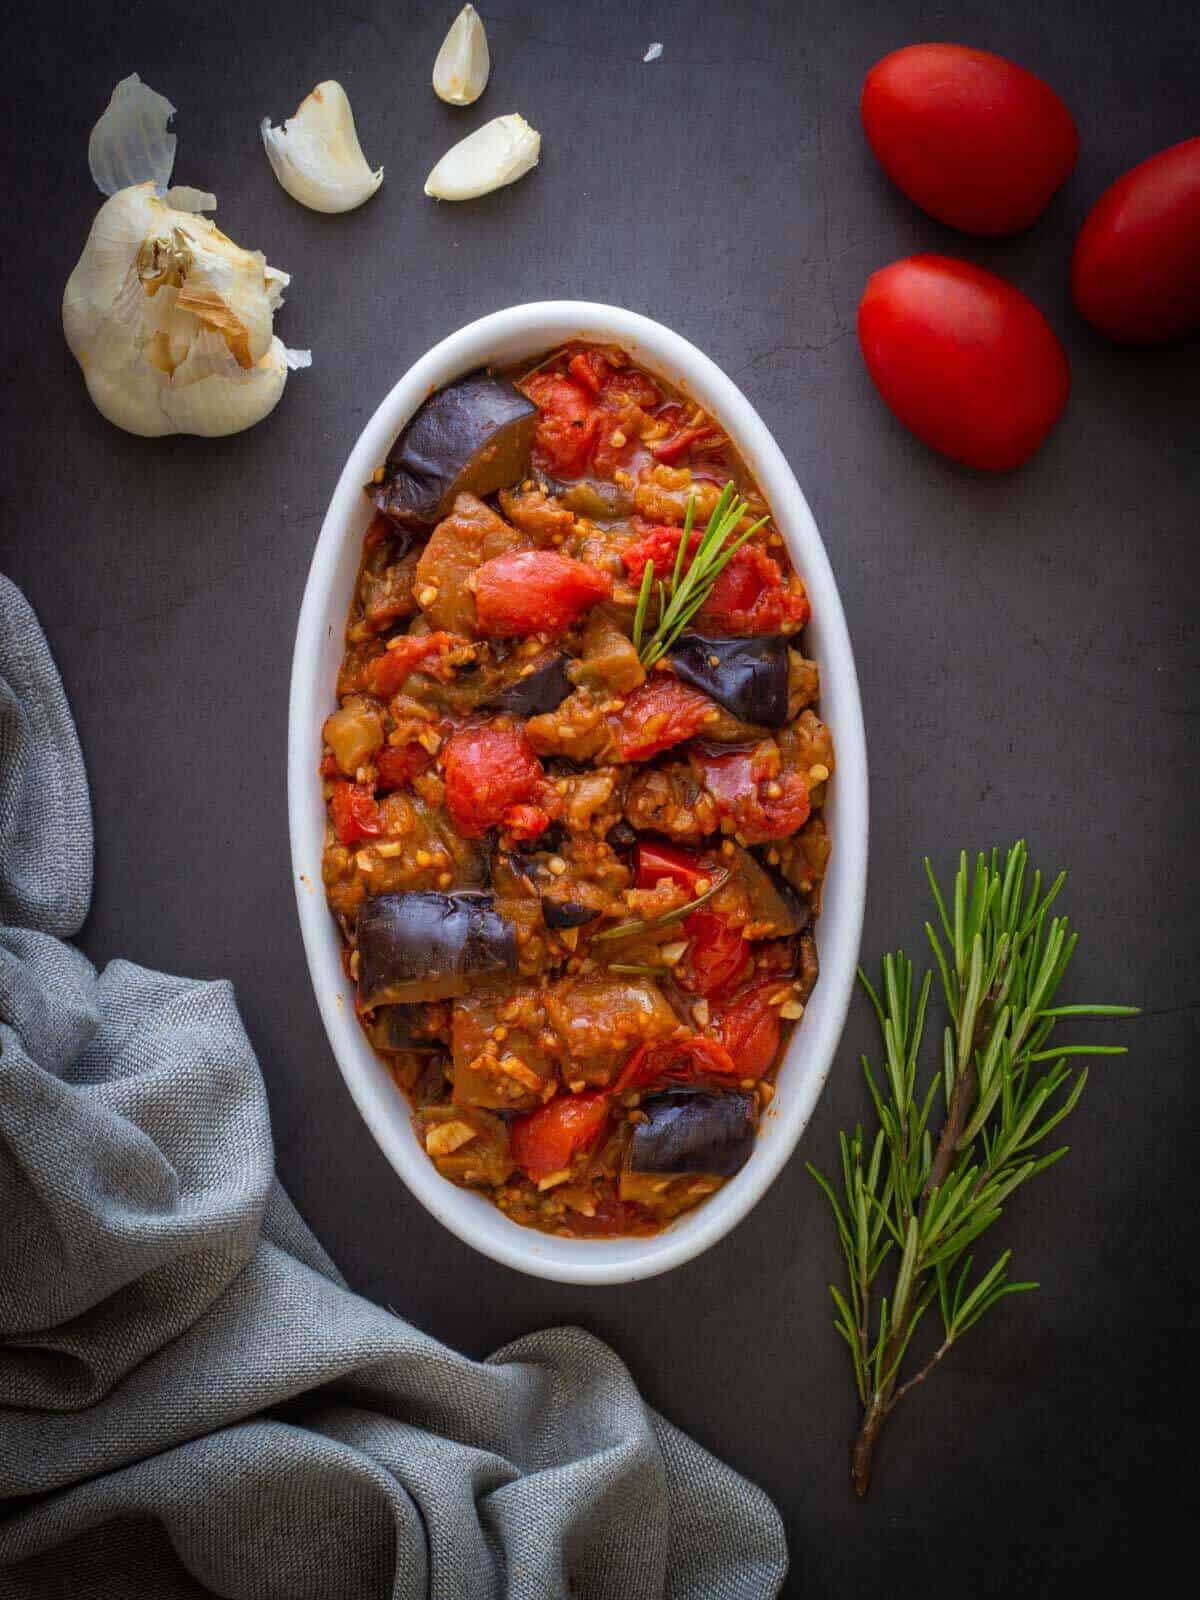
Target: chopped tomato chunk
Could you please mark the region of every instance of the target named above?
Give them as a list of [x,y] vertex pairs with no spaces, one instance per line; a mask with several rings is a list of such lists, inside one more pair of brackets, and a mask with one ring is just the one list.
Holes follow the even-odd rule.
[[511,1153],[518,1165],[536,1182],[568,1168],[574,1157],[590,1148],[598,1139],[608,1121],[610,1096],[606,1090],[576,1095],[561,1093],[547,1104],[514,1120],[510,1128]]
[[445,805],[453,822],[465,836],[479,836],[502,821],[508,809],[539,798],[545,782],[543,770],[522,728],[487,724],[460,729],[443,745],[441,761],[445,783]]
[[439,630],[422,635],[406,635],[392,641],[384,653],[369,662],[365,672],[366,685],[370,692],[382,698],[389,698],[399,692],[409,675],[415,670],[430,670],[434,665],[431,658],[440,657],[447,649],[460,642],[453,634]]
[[697,884],[703,881],[711,881],[712,869],[702,865],[697,853],[675,846],[641,838],[636,846],[636,888],[652,888],[664,878],[669,878],[693,897],[698,893]]
[[706,696],[669,675],[656,674],[628,696],[616,720],[618,756],[621,761],[646,760],[662,751],[690,738],[702,729],[714,710],[713,704]]
[[805,594],[785,586],[779,565],[759,547],[752,543],[741,548],[726,564],[697,615],[697,626],[735,635],[753,634],[794,630],[809,620],[811,608]]
[[749,944],[740,931],[714,912],[701,908],[690,915],[682,922],[682,931],[689,941],[689,946],[679,978],[685,988],[704,997],[713,997],[729,989],[745,974],[750,958]]
[[506,808],[501,819],[505,830],[515,840],[530,840],[538,837],[549,827],[551,819],[547,812],[542,806],[522,803],[512,805]]
[[612,579],[605,573],[585,563],[548,550],[509,552],[484,563],[476,572],[476,611],[480,633],[494,637],[527,635],[536,632],[555,634],[565,631],[589,609],[612,593]]
[[[652,561],[656,579],[668,580],[673,574],[681,536],[681,529],[664,525],[649,528],[640,538],[625,549],[621,559],[635,584],[640,584],[647,563]],[[700,541],[699,531],[690,535],[687,559],[692,558]]]
[[660,1082],[689,1082],[708,1075],[729,1076],[743,1076],[740,1066],[721,1042],[699,1035],[693,1035],[679,1040],[661,1040],[639,1046],[628,1059],[614,1086],[615,1092],[639,1090]]
[[631,403],[646,411],[662,403],[662,394],[646,374],[636,369],[626,369],[614,373],[604,384],[603,392],[606,402]]
[[613,374],[613,367],[605,353],[600,349],[591,347],[573,356],[568,363],[567,370],[570,376],[595,395],[599,395],[606,382]]
[[757,980],[745,986],[716,1020],[724,1047],[736,1062],[739,1077],[759,1078],[772,1066],[779,1048],[782,1030],[778,1004],[770,1003],[790,988],[790,979],[777,977]]
[[372,793],[365,787],[342,780],[334,786],[331,807],[336,837],[341,844],[348,845],[382,834],[382,822]]
[[681,429],[651,447],[651,452],[660,463],[672,465],[681,460],[695,444],[723,437],[719,429],[710,423]]
[[382,790],[389,791],[405,787],[412,779],[430,765],[433,757],[416,741],[402,745],[385,747],[377,754],[376,761],[379,776],[378,787]]
[[532,374],[522,386],[527,396],[538,407],[541,414],[534,429],[534,463],[557,476],[575,477],[584,474],[603,419],[587,386],[559,373],[544,371]]
[[720,815],[733,819],[736,831],[749,844],[785,837],[797,831],[808,819],[810,812],[808,781],[798,773],[779,770],[777,746],[769,741],[753,749],[739,748],[729,750],[703,746],[688,751],[690,765],[715,802]]

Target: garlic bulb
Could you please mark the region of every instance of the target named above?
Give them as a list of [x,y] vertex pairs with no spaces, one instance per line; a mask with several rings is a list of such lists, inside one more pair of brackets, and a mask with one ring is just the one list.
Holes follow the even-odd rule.
[[89,138],[88,157],[90,172],[100,191],[109,196],[129,186],[151,180],[160,194],[167,186],[174,165],[177,137],[166,128],[176,109],[167,99],[142,82],[136,72],[117,83],[108,106],[95,125]]
[[290,365],[308,365],[307,352],[288,352],[273,332],[273,318],[289,276],[269,266],[260,252],[242,250],[196,209],[215,206],[214,196],[186,188],[169,191],[175,206],[157,198],[151,181],[120,190],[101,207],[63,296],[63,325],[68,344],[80,365],[92,400],[107,419],[129,432],[150,437],[179,432],[216,436],[240,431],[265,417],[280,399]]
[[539,163],[541,137],[520,114],[513,113],[493,119],[451,148],[434,167],[425,183],[425,193],[434,198],[457,201],[478,197],[517,180]]
[[490,56],[484,25],[474,6],[467,3],[451,26],[435,60],[432,79],[434,91],[440,99],[451,105],[464,106],[474,103],[482,94],[488,80],[490,69]]
[[332,79],[318,84],[281,128],[272,128],[267,117],[261,123],[262,136],[271,165],[280,184],[295,200],[321,213],[339,213],[355,209],[376,192],[383,180],[383,167],[372,173],[359,144],[351,106],[342,85]]

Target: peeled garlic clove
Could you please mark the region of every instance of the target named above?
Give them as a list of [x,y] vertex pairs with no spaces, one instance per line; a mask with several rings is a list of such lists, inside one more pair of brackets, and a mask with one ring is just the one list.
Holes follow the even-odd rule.
[[198,213],[215,210],[217,206],[216,196],[209,192],[199,190],[188,185],[170,187],[162,197],[166,205],[178,210]]
[[310,208],[329,215],[355,209],[376,192],[383,180],[383,167],[372,173],[360,147],[350,103],[342,86],[332,79],[319,84],[281,127],[273,128],[265,117],[260,125],[266,151],[278,181],[293,198]]
[[434,198],[457,201],[478,197],[516,181],[539,163],[541,136],[521,115],[514,113],[494,119],[452,147],[433,168],[425,184],[425,193]]
[[448,32],[435,61],[432,80],[434,90],[440,99],[451,105],[464,106],[474,103],[482,94],[488,80],[490,69],[490,56],[484,25],[473,5],[467,4],[458,15]]
[[[261,253],[241,249],[206,218],[158,199],[150,182],[120,190],[101,207],[63,297],[63,326],[69,347],[81,366],[91,399],[106,418],[131,433],[152,436],[181,432],[218,435],[239,431],[266,416],[281,396],[289,369],[306,364],[307,352],[288,352],[273,332],[272,319],[288,275],[268,266]],[[183,200],[216,202],[201,191],[180,191]]]
[[166,129],[176,109],[167,99],[144,84],[136,72],[116,84],[108,106],[95,125],[89,138],[88,157],[90,172],[100,191],[109,196],[132,185],[151,181],[160,193],[167,187],[173,169],[177,138]]

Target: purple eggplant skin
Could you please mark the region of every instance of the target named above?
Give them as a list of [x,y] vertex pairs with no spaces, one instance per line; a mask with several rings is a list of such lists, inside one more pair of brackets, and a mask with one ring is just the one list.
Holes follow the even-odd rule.
[[739,1171],[753,1151],[757,1125],[755,1096],[743,1093],[718,1093],[681,1089],[646,1097],[639,1105],[648,1120],[636,1122],[628,1151],[628,1165],[631,1171],[667,1174],[694,1173],[727,1177]]
[[597,919],[602,914],[598,909],[566,900],[556,899],[548,895],[542,895],[541,902],[543,919],[547,927],[553,930],[571,929],[583,926]]
[[516,928],[494,910],[494,896],[486,893],[444,893],[431,891],[383,895],[366,900],[357,912],[357,946],[359,954],[358,1002],[363,1011],[387,1004],[405,1004],[446,998],[466,993],[473,978],[492,972],[517,970]]
[[418,533],[427,533],[450,512],[458,493],[469,492],[481,498],[501,488],[511,486],[527,474],[537,407],[509,381],[482,370],[462,377],[429,397],[398,436],[386,460],[383,482],[367,486],[373,503],[397,524]]
[[670,659],[678,678],[702,691],[741,721],[767,727],[780,727],[788,722],[789,671],[788,638],[781,634],[734,638],[711,638],[695,633],[684,633],[670,651]]
[[557,652],[525,677],[518,679],[485,703],[487,709],[503,710],[521,716],[533,716],[547,713],[556,709],[576,687],[567,676],[566,667],[572,658],[562,652]]

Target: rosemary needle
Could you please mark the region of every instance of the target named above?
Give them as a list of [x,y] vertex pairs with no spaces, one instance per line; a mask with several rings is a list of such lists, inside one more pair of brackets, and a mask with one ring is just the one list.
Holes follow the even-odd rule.
[[601,931],[592,937],[592,945],[602,942],[628,938],[658,928],[669,925],[688,916],[694,910],[712,898],[728,881],[729,873],[724,871],[704,893],[700,894],[683,906],[650,920],[632,920]]

